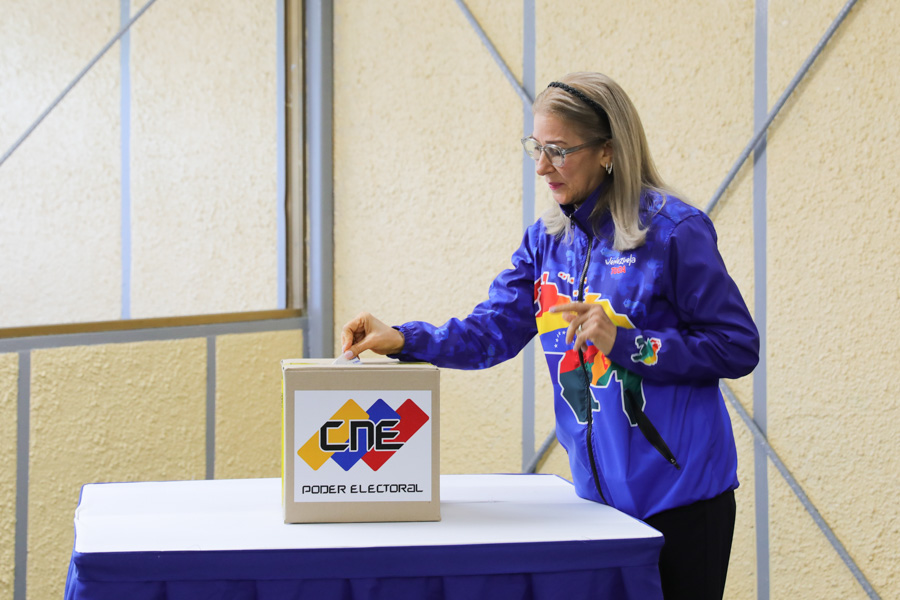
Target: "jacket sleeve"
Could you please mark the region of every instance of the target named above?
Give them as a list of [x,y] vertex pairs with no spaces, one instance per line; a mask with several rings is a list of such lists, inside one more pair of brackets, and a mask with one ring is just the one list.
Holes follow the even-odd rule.
[[532,227],[526,232],[521,245],[512,257],[512,267],[500,273],[490,286],[488,299],[481,303],[464,319],[453,318],[439,327],[422,321],[409,322],[397,327],[406,338],[402,353],[391,356],[400,360],[429,362],[439,367],[463,369],[480,369],[489,367],[516,356],[537,332],[534,307],[535,261],[535,244],[536,228]]
[[674,309],[678,324],[657,329],[619,329],[609,359],[648,380],[676,382],[743,377],[754,369],[759,359],[759,334],[737,286],[728,273],[717,247],[714,228],[706,215],[700,214],[690,217],[675,226],[667,244],[662,292]]

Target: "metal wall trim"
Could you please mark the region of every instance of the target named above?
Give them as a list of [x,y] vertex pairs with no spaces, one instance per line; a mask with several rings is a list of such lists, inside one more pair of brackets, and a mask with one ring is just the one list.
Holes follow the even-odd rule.
[[185,316],[159,317],[135,319],[124,321],[119,319],[108,321],[62,323],[58,324],[7,328],[0,328],[0,340],[6,339],[71,334],[179,327],[190,325],[202,325],[260,321],[302,317],[302,312],[298,310],[265,310],[234,313],[219,313]]
[[[765,435],[767,430],[766,323],[767,278],[766,265],[767,244],[766,211],[767,191],[766,152],[766,137],[764,133],[755,149],[753,168],[753,189],[752,193],[754,261],[754,316],[760,335],[759,362],[753,374],[753,404],[755,421]],[[766,455],[761,445],[755,439],[754,450],[755,532],[756,537],[757,583],[757,600],[770,600],[770,586],[769,496]],[[754,61],[754,100],[753,113],[754,129],[758,130],[763,127],[768,111],[768,0],[756,0],[755,10]]]
[[[523,369],[522,374],[522,468],[525,473],[536,455],[535,439],[535,341],[531,339],[522,352]],[[527,96],[533,98],[535,93],[536,34],[535,19],[535,0],[523,0],[523,87]],[[522,164],[522,221],[523,233],[534,222],[535,204],[535,186],[534,163],[532,159],[523,153]],[[533,127],[533,120],[531,112],[531,103],[523,101],[523,130],[524,136],[530,135]]]
[[15,513],[16,517],[15,531],[13,600],[26,600],[27,582],[29,483],[30,449],[30,396],[31,370],[30,351],[19,352],[18,369],[17,416],[16,501]]
[[307,149],[309,244],[308,265],[309,279],[308,300],[309,334],[304,340],[305,356],[313,358],[328,357],[334,355],[333,240],[333,10],[332,0],[310,0],[306,3],[304,25],[306,33],[306,103]]
[[305,306],[305,270],[304,192],[305,187],[303,158],[304,154],[304,108],[302,58],[304,34],[303,27],[303,0],[285,0],[285,77],[286,81],[284,103],[286,139],[285,154],[285,175],[286,245],[286,268],[288,285],[286,307],[290,309],[299,309]]
[[287,185],[286,150],[287,139],[286,124],[286,74],[287,50],[285,42],[285,0],[276,0],[276,102],[275,106],[276,118],[276,199],[274,209],[276,213],[277,297],[276,305],[278,309],[285,309],[288,305],[287,278],[287,238],[286,189]]
[[535,473],[537,470],[541,462],[549,451],[554,441],[557,441],[555,427],[546,437],[537,451],[533,455],[523,470],[524,473]]
[[219,323],[173,327],[93,332],[4,339],[0,339],[0,353],[64,347],[171,340],[194,338],[202,338],[230,334],[293,330],[297,329],[305,332],[308,326],[308,320],[305,316],[281,319]]
[[207,480],[215,479],[216,419],[216,379],[217,375],[216,368],[217,361],[216,348],[216,336],[207,336],[207,364],[206,399],[206,467],[205,476]]

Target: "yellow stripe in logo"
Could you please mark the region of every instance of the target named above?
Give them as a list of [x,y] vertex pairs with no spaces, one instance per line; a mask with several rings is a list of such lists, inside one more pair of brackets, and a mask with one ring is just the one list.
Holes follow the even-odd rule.
[[[340,427],[329,430],[329,436],[328,443],[345,443],[349,438],[349,420],[354,419],[368,419],[368,413],[359,406],[354,400],[350,399],[332,416],[330,420],[344,421]],[[326,452],[320,449],[319,442],[319,431],[318,429],[297,452],[298,456],[304,460],[313,470],[317,470],[332,456],[333,452]]]

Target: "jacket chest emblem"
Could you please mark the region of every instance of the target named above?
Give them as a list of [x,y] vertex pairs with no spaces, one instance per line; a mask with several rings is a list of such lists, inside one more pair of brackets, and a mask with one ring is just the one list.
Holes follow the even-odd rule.
[[636,259],[633,253],[626,256],[610,257],[605,258],[604,264],[609,268],[610,275],[622,275],[627,273],[629,267],[635,264]]

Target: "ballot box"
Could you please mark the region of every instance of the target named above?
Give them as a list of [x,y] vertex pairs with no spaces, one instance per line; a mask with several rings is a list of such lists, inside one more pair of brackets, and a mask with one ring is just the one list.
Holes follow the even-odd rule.
[[329,359],[290,359],[282,361],[283,385],[283,425],[282,498],[285,523],[408,521],[440,521],[439,458],[439,369],[427,364],[398,362],[387,359],[338,364]]

